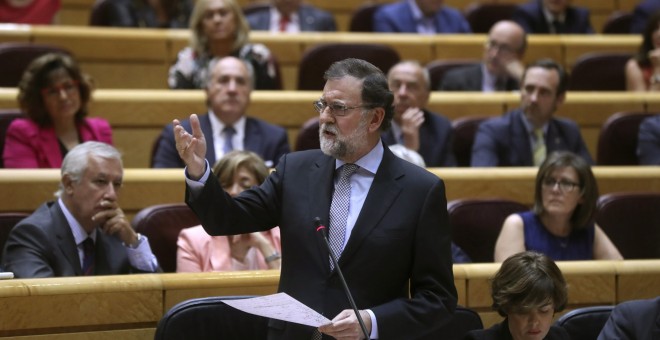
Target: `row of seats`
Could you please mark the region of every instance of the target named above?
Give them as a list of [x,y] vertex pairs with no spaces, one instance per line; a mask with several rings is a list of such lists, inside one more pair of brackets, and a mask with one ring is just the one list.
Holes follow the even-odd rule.
[[[323,75],[325,71],[333,62],[350,57],[354,57],[371,61],[375,65],[385,71],[401,60],[398,52],[392,47],[382,44],[329,43],[313,47],[306,51],[299,64],[297,90],[321,90],[324,84]],[[632,55],[628,53],[605,52],[594,52],[582,56],[573,64],[568,90],[573,91],[625,91],[625,64]],[[3,74],[0,78],[0,87],[16,87],[24,71],[31,61],[43,54],[53,52],[72,54],[67,50],[56,46],[27,43],[2,43],[0,47],[0,63]],[[444,74],[453,68],[473,65],[481,61],[476,59],[448,59],[431,61],[426,65],[431,77],[431,89],[437,89]],[[279,89],[283,88],[281,76],[281,70],[277,70],[279,81]]]
[[[609,236],[626,259],[639,259],[660,258],[660,250],[657,246],[660,242],[660,212],[657,208],[660,204],[660,193],[611,193],[599,197],[596,221]],[[512,213],[529,210],[529,206],[507,199],[493,198],[489,199],[462,199],[450,201],[447,207],[452,228],[452,238],[470,257],[475,262],[494,262],[493,257],[495,242],[505,218]],[[176,272],[176,242],[180,230],[199,224],[199,220],[189,207],[182,203],[153,205],[143,209],[134,217],[132,223],[135,229],[149,238],[152,249],[165,272]]]
[[[223,301],[249,298],[253,296],[218,296],[186,300],[178,304],[165,313],[158,323],[154,340],[174,340],[192,338],[201,340],[222,338],[231,339],[247,338],[256,339],[266,337],[267,319],[243,312],[228,305]],[[610,316],[613,306],[593,306],[575,309],[561,316],[555,324],[565,329],[569,335],[571,339],[596,339]],[[483,329],[483,324],[479,315],[474,310],[458,305],[451,319],[438,333],[443,335],[442,339],[451,340],[462,340],[466,333],[472,330]]]
[[[655,114],[644,112],[618,112],[609,117],[602,127],[598,141],[596,158],[598,165],[639,165],[639,160],[636,152],[639,127],[642,121]],[[459,166],[465,167],[470,165],[470,157],[474,140],[479,124],[490,117],[486,116],[471,116],[456,119],[452,121],[452,127],[454,132],[453,151]],[[318,133],[319,119],[315,117],[305,122],[299,131],[295,144],[295,150],[320,149]]]

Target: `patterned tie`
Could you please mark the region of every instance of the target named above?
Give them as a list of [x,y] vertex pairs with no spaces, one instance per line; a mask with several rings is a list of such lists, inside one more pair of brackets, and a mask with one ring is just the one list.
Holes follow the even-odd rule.
[[533,153],[534,151],[534,165],[539,166],[544,160],[546,156],[546,147],[544,139],[543,129],[539,128],[534,130],[535,141],[534,148]]
[[[349,211],[351,192],[350,178],[357,170],[359,166],[348,163],[343,165],[340,178],[335,188],[330,208],[329,222],[330,228],[329,243],[334,255],[338,260],[341,255],[345,238],[347,220]],[[334,269],[334,264],[330,258],[330,269]]]
[[87,276],[94,275],[94,267],[95,247],[94,240],[90,237],[89,237],[82,242],[83,248],[83,253],[84,257],[83,260],[82,271],[83,275]]
[[224,135],[225,137],[223,149],[223,153],[226,154],[230,152],[234,149],[232,140],[234,135],[235,135],[236,131],[232,126],[226,126],[223,130]]

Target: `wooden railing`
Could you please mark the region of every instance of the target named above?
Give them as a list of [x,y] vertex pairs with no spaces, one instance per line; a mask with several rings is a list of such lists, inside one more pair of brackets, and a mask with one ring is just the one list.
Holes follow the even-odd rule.
[[[88,73],[96,80],[98,88],[129,88],[160,89],[167,88],[168,69],[181,49],[189,44],[189,31],[183,29],[171,30],[86,27],[74,26],[0,26],[0,42],[17,41],[56,45],[70,50],[78,60],[83,71]],[[252,42],[264,43],[278,59],[283,78],[284,88],[288,90],[297,90],[298,66],[306,50],[316,45],[326,43],[381,43],[395,48],[402,59],[414,59],[424,64],[437,59],[480,59],[487,36],[482,34],[425,36],[414,34],[349,33],[344,32],[326,33],[304,33],[281,35],[256,30],[249,35]],[[530,35],[525,61],[529,62],[541,58],[552,58],[569,69],[580,55],[588,52],[601,51],[634,53],[642,41],[639,35]]]
[[[428,169],[445,181],[447,199],[500,197],[511,199],[532,206],[534,197],[534,183],[537,169],[532,167],[518,168],[434,168]],[[130,219],[140,210],[152,205],[167,203],[179,203],[184,201],[185,182],[182,169],[159,170],[155,169],[125,169],[119,203],[126,214]],[[44,202],[53,199],[53,193],[57,190],[60,178],[59,169],[27,170],[6,170],[0,170],[0,190],[5,194],[0,196],[0,212],[31,212]],[[660,171],[655,167],[640,167],[594,167],[593,170],[598,183],[600,194],[625,191],[652,192],[660,192]]]
[[[17,279],[0,281],[0,336],[24,336],[19,339],[81,339],[85,338],[104,339],[153,339],[156,325],[164,313],[177,303],[192,298],[211,296],[250,295],[268,295],[276,292],[279,279],[279,271],[248,271],[244,272],[156,274],[36,279]],[[568,282],[569,294],[567,310],[594,305],[611,305],[634,299],[650,298],[660,295],[660,260],[628,260],[624,261],[587,261],[558,263]],[[499,264],[467,264],[454,266],[454,279],[460,304],[478,311],[487,328],[502,319],[489,309],[491,302],[488,280],[499,269]]]

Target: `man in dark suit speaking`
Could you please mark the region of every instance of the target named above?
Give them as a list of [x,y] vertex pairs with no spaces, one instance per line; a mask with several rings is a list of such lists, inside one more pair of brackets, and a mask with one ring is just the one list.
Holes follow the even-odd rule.
[[320,115],[320,149],[292,153],[282,157],[276,169],[261,186],[246,190],[234,199],[223,191],[209,170],[209,163],[205,160],[206,142],[195,115],[191,116],[192,135],[175,119],[174,128],[177,150],[186,164],[187,202],[199,217],[206,231],[212,235],[225,235],[267,230],[275,226],[280,226],[282,245],[282,265],[279,289],[332,320],[332,324],[317,329],[277,320],[268,321],[268,339],[320,339],[319,331],[334,338],[361,339],[360,327],[343,291],[341,282],[331,262],[321,234],[316,231],[315,217],[329,227],[329,241],[371,338],[400,339],[439,338],[438,329],[448,321],[456,305],[456,293],[453,281],[449,228],[444,182],[436,176],[393,155],[380,139],[381,132],[389,128],[393,113],[393,97],[384,74],[373,65],[358,59],[347,59],[333,64],[325,73],[326,84],[321,98],[313,104]]
[[[287,134],[285,129],[256,118],[246,116],[246,111],[249,105],[252,88],[252,69],[246,62],[234,57],[226,57],[221,59],[212,67],[209,81],[206,88],[207,104],[209,108],[208,114],[199,116],[201,129],[209,143],[207,150],[206,157],[212,165],[225,154],[235,149],[253,151],[263,158],[267,166],[272,167],[282,155],[290,151]],[[168,125],[163,130],[158,141],[158,145],[153,162],[153,168],[183,168],[184,164],[179,157],[175,148],[175,143],[172,126]],[[181,123],[190,130],[190,122],[186,120]]]
[[147,238],[135,232],[119,207],[118,200],[123,178],[121,155],[114,147],[104,143],[91,141],[80,144],[69,151],[63,161],[61,175],[60,189],[57,194],[58,200],[43,204],[31,215],[17,224],[11,231],[5,244],[3,256],[3,268],[14,273],[19,278],[58,277],[67,276],[125,274],[139,272],[154,272],[159,270],[157,261],[150,248]]

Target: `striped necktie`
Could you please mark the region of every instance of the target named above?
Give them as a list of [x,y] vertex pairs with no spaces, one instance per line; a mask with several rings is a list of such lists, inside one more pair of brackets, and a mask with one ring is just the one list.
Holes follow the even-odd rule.
[[534,159],[534,165],[539,166],[544,160],[546,156],[546,147],[544,139],[544,133],[542,127],[534,130],[535,141],[533,153]]

